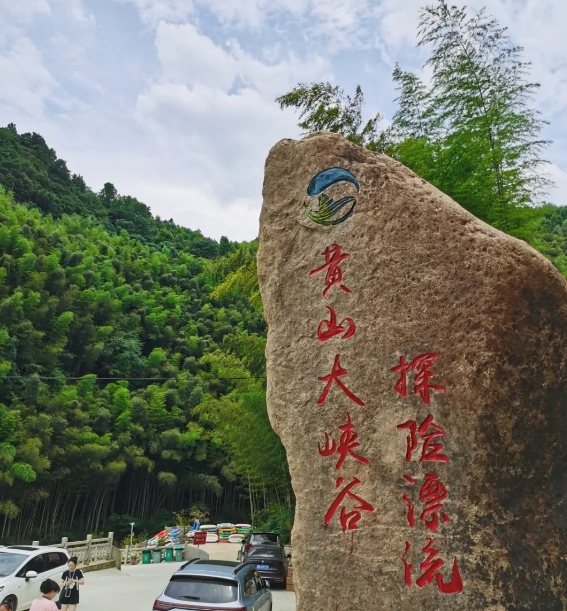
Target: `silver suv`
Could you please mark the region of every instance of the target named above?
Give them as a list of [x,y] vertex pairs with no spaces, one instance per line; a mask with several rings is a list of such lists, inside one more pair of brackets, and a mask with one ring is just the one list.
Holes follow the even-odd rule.
[[232,561],[212,560],[202,560],[198,559],[187,563],[174,573],[164,591],[156,600],[153,607],[153,611],[181,611],[187,609],[194,611],[201,609],[224,611],[272,611],[272,595],[268,583],[261,578],[255,567]]

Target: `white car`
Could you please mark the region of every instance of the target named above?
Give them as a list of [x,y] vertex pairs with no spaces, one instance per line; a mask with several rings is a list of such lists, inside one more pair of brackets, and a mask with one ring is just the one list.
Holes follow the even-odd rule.
[[52,547],[15,545],[0,548],[0,601],[11,603],[13,611],[23,611],[29,609],[34,599],[40,596],[40,585],[44,580],[49,578],[59,583],[61,576],[65,570],[69,555],[66,550]]

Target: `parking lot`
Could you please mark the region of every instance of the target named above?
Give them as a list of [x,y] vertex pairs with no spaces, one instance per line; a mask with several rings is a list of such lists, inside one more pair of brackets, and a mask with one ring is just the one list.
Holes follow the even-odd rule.
[[[79,607],[81,611],[97,611],[108,608],[114,611],[151,611],[155,599],[161,592],[167,583],[171,574],[176,571],[181,563],[163,563],[155,565],[123,565],[121,571],[114,569],[88,573],[85,576],[85,585],[81,587],[81,601]],[[219,543],[200,546],[213,559],[222,559],[235,560],[238,546],[226,543]],[[295,611],[295,594],[278,588],[273,588],[273,611]]]

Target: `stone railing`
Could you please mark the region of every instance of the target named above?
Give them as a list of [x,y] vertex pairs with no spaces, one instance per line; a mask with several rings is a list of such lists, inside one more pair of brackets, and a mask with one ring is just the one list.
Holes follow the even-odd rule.
[[144,543],[139,543],[132,546],[127,545],[125,548],[120,548],[121,556],[121,560],[122,564],[130,564],[134,563],[136,564],[141,561],[142,550],[147,548],[147,545]]
[[[49,545],[53,547],[65,549],[71,557],[75,555],[78,559],[78,564],[82,566],[88,566],[91,564],[104,561],[110,561],[114,559],[113,550],[113,545],[114,533],[110,532],[106,538],[93,539],[91,535],[87,535],[86,540],[69,542],[68,538],[64,537],[60,544]],[[32,545],[39,545],[39,541],[34,541]]]

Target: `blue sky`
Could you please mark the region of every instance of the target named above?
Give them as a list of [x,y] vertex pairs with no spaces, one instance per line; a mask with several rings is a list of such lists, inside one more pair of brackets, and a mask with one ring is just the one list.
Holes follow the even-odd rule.
[[[280,138],[300,136],[293,111],[281,112],[273,99],[300,82],[329,80],[352,92],[358,82],[365,93],[368,115],[380,112],[388,123],[395,109],[391,72],[395,62],[419,73],[426,55],[415,47],[420,0],[0,0],[0,125],[15,122],[19,132],[39,131],[73,171],[82,175],[91,188],[99,191],[105,181],[114,183],[120,193],[134,196],[151,206],[153,213],[218,239],[223,234],[236,241],[257,237],[264,161],[269,150]],[[567,205],[567,57],[563,32],[567,17],[567,3],[560,0],[475,0],[467,4],[473,10],[485,5],[509,30],[514,42],[525,47],[525,58],[532,62],[532,78],[542,84],[535,104],[550,123],[544,136],[555,141],[545,156],[552,162],[548,171],[558,186],[548,197],[556,204]]]

